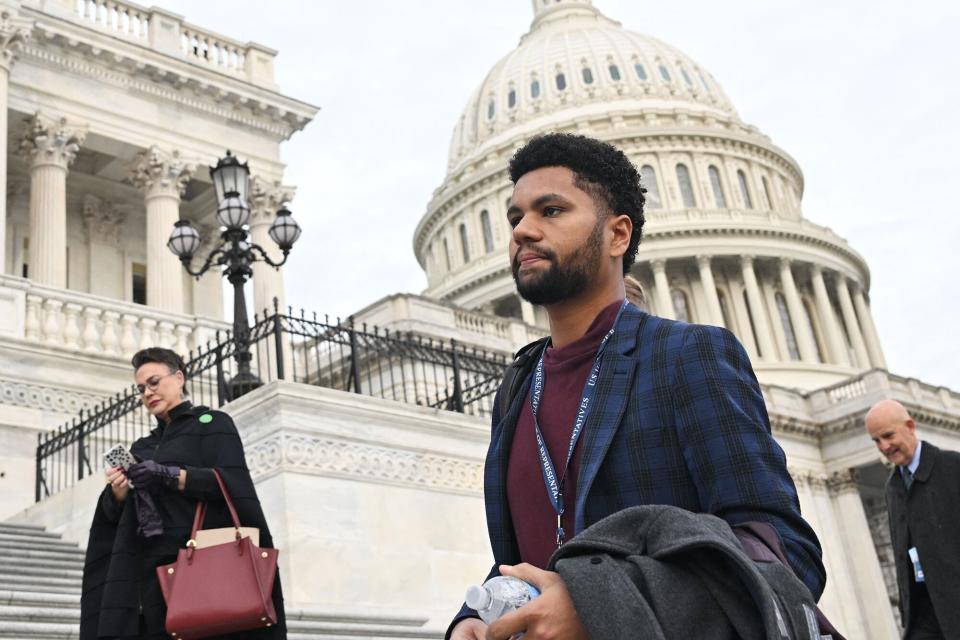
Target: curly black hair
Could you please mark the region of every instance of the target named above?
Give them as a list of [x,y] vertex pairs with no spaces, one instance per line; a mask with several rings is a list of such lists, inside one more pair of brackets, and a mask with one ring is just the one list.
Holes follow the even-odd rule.
[[625,276],[634,262],[641,239],[644,220],[645,189],[641,185],[640,175],[632,163],[622,151],[607,143],[580,135],[561,133],[550,133],[535,137],[515,153],[509,164],[510,179],[515,184],[524,175],[539,168],[550,167],[566,167],[574,173],[574,184],[592,197],[598,208],[611,215],[628,215],[633,223],[633,229],[627,250],[623,257],[623,271]]

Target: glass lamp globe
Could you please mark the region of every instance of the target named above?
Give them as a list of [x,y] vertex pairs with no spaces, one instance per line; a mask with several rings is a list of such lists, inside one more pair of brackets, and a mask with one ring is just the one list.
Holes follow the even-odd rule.
[[191,224],[189,220],[178,220],[175,224],[167,243],[168,248],[181,259],[190,259],[194,255],[201,245],[201,239],[198,232]]
[[269,235],[283,251],[289,251],[300,236],[301,230],[297,222],[293,219],[292,214],[288,208],[284,207],[277,211],[276,217],[269,230]]
[[230,229],[237,229],[241,228],[249,223],[250,215],[250,211],[245,201],[236,194],[230,193],[227,197],[220,201],[217,210],[217,219],[219,224]]
[[208,169],[216,191],[217,202],[221,203],[226,198],[232,195],[239,197],[243,202],[247,202],[249,179],[249,168],[247,163],[240,163],[236,157],[228,150],[225,157],[219,159],[217,165]]

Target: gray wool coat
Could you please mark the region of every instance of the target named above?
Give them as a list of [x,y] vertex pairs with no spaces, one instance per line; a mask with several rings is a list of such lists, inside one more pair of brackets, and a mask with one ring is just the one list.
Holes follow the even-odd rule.
[[913,579],[913,568],[908,556],[908,548],[916,545],[927,587],[940,626],[946,638],[960,638],[960,532],[960,453],[940,449],[924,440],[920,453],[920,460],[911,488],[907,490],[898,469],[894,469],[886,483],[886,496],[893,549],[895,556],[902,619],[905,625],[910,619],[910,585]]
[[774,558],[762,563],[749,558],[727,522],[710,514],[698,514],[668,505],[634,507],[618,512],[589,527],[556,551],[549,564],[564,580],[582,622],[593,639],[706,640],[820,640],[812,594],[792,571]]

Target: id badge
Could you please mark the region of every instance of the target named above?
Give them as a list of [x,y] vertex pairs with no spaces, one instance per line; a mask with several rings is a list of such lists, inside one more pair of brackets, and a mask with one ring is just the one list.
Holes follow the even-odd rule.
[[917,583],[921,583],[925,582],[923,570],[921,565],[916,547],[911,547],[908,551],[908,555],[913,567],[915,580]]

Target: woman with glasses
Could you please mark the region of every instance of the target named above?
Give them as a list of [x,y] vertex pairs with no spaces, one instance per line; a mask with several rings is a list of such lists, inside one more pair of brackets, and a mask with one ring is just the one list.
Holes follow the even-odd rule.
[[[106,471],[106,485],[96,508],[86,555],[81,604],[81,640],[135,638],[154,640],[170,638],[165,628],[166,607],[155,572],[157,566],[173,562],[190,537],[197,501],[209,503],[203,529],[233,526],[212,470],[219,471],[235,504],[242,526],[259,528],[259,547],[274,547],[246,462],[240,437],[231,418],[223,412],[192,404],[186,398],[183,359],[170,349],[150,348],[139,351],[132,360],[137,388],[144,405],[157,420],[157,425],[148,435],[134,442],[130,450],[137,462],[126,471],[115,466]],[[278,623],[255,630],[216,638],[274,639],[287,637],[279,575],[272,592]]]

